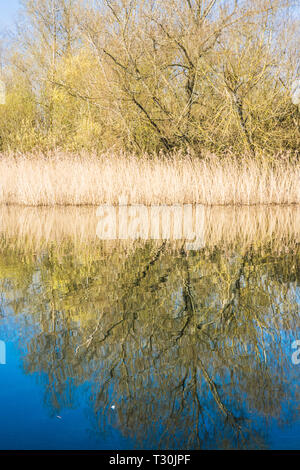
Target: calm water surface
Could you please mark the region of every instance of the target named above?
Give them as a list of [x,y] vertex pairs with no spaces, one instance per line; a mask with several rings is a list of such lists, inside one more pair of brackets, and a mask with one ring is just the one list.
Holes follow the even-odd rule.
[[252,448],[267,449],[300,449],[299,382],[300,364],[294,364],[292,343],[300,337],[300,238],[299,211],[210,213],[205,223],[202,242],[197,249],[192,249],[182,240],[100,241],[94,226],[95,211],[75,213],[2,208],[0,235],[0,339],[6,348],[0,367],[0,449],[212,449]]

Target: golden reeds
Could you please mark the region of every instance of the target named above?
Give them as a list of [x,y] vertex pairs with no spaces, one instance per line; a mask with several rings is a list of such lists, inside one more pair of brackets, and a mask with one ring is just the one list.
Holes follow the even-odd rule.
[[97,205],[105,203],[118,204],[120,200],[141,204],[175,204],[195,203],[207,205],[246,205],[269,204],[300,204],[300,166],[289,162],[288,158],[279,158],[270,163],[262,163],[252,158],[239,159],[230,155],[221,160],[212,155],[201,159],[180,154],[162,158],[139,157],[117,153],[109,152],[100,156],[88,155],[70,155],[57,152],[53,156],[36,155],[22,156],[0,155],[0,204],[14,204],[38,206],[67,205]]

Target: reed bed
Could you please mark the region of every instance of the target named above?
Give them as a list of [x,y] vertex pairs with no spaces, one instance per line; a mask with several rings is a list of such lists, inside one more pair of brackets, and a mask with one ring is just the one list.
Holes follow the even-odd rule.
[[208,155],[202,159],[180,154],[174,154],[168,157],[152,158],[146,155],[142,157],[110,152],[99,156],[93,155],[71,155],[58,152],[51,155],[0,155],[0,204],[14,204],[34,206],[81,205],[118,204],[121,200],[133,204],[184,204],[188,203],[209,205],[300,204],[300,166],[290,162],[289,158],[279,157],[268,163],[251,158],[237,158],[231,155],[220,159],[213,155]]

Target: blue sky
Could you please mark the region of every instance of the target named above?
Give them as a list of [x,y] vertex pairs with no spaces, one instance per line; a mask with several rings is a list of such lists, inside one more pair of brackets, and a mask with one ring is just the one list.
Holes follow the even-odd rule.
[[[0,28],[3,29],[3,28],[11,26],[12,24],[17,11],[20,5],[20,0],[0,0]],[[300,13],[300,7],[296,7],[297,14],[298,12],[298,8],[299,8],[299,15]]]
[[0,28],[3,29],[3,28],[11,26],[14,20],[14,16],[15,16],[20,4],[19,0],[0,0]]

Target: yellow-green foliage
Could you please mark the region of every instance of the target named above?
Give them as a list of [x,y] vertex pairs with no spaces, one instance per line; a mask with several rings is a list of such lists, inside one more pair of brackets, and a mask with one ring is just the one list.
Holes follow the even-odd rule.
[[259,0],[235,2],[229,0],[225,10],[221,0],[206,1],[160,0],[153,5],[144,0],[104,2],[101,8],[92,3],[75,0],[56,0],[54,11],[50,0],[25,0],[24,15],[31,29],[30,35],[20,32],[13,53],[9,56],[7,76],[10,82],[7,104],[0,108],[1,144],[3,150],[51,149],[103,151],[111,148],[139,152],[155,152],[177,149],[191,149],[199,155],[204,149],[219,154],[232,150],[237,153],[272,154],[284,151],[298,153],[300,145],[300,108],[292,104],[290,93],[291,82],[296,78],[299,61],[299,50],[296,39],[299,23],[297,15],[292,16],[284,1],[274,0]]
[[38,129],[36,127],[37,111],[34,97],[30,89],[24,83],[20,82],[8,88],[6,96],[6,103],[0,106],[0,146],[2,150],[17,149],[21,151],[26,151],[31,149],[39,143]]

